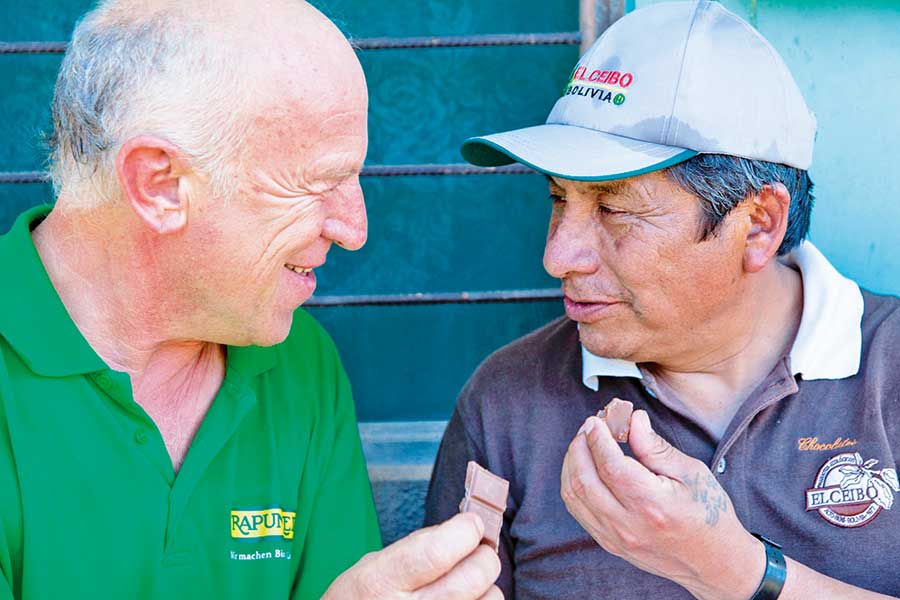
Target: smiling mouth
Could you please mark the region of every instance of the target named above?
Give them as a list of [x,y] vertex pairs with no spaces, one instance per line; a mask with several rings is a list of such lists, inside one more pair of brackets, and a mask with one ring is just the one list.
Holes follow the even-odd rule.
[[306,275],[310,274],[313,270],[312,268],[308,268],[302,267],[295,265],[285,263],[284,267],[292,271],[301,275]]

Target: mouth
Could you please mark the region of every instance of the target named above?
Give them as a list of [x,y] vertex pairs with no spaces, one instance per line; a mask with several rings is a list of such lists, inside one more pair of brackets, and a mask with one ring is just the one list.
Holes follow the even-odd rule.
[[580,322],[590,322],[602,317],[609,310],[623,302],[611,299],[597,299],[573,298],[565,294],[564,300],[564,304],[567,315],[570,319]]
[[313,267],[304,267],[287,263],[285,263],[284,267],[300,275],[305,276],[309,276],[313,271]]

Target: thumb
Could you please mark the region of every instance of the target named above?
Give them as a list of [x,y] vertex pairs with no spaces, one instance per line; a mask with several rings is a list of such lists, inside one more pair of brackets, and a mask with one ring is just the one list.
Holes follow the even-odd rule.
[[412,592],[433,582],[445,575],[478,547],[485,529],[479,516],[471,513],[459,514],[439,525],[420,530],[396,542],[379,553],[379,559],[373,566],[380,571],[379,575],[391,590]]
[[647,412],[643,410],[634,411],[630,428],[629,445],[636,459],[653,473],[678,480],[687,472],[692,472],[695,468],[695,459],[684,454],[655,432],[651,426],[649,417]]

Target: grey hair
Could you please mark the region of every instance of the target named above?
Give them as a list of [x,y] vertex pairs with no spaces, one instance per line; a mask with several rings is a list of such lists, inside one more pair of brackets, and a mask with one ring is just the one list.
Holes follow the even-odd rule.
[[668,168],[663,171],[684,189],[701,200],[702,215],[700,226],[700,241],[716,234],[725,217],[738,205],[750,195],[759,193],[765,186],[780,182],[785,186],[791,198],[786,233],[777,253],[780,257],[788,253],[801,243],[808,234],[814,201],[813,184],[807,171],[781,164],[720,154],[700,154],[690,159]]
[[136,134],[152,134],[163,138],[190,155],[194,167],[209,176],[212,188],[222,195],[229,195],[236,179],[233,174],[243,135],[234,106],[240,86],[236,84],[235,67],[213,49],[210,38],[177,9],[162,10],[143,19],[132,18],[112,0],[106,0],[83,18],[77,26],[57,77],[52,108],[53,133],[50,139],[49,169],[57,196],[63,188],[73,190],[79,207],[89,208],[121,196],[115,172],[115,156],[122,144]]

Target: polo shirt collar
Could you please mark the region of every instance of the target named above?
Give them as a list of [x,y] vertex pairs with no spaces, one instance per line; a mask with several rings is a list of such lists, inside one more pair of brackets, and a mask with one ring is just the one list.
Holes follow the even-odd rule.
[[62,377],[102,370],[108,368],[82,336],[67,312],[49,278],[31,237],[33,227],[52,210],[52,205],[41,205],[30,209],[21,214],[7,234],[0,238],[0,262],[6,275],[8,288],[14,291],[3,298],[4,308],[0,313],[0,333],[36,374],[51,377]]
[[[0,237],[0,262],[6,275],[9,289],[16,291],[3,297],[3,308],[0,312],[0,333],[35,374],[50,377],[62,377],[105,370],[109,368],[90,346],[73,322],[52,283],[34,245],[31,234],[34,226],[52,210],[52,205],[41,205],[30,209],[21,214],[7,234]],[[227,368],[232,368],[251,378],[274,367],[277,362],[276,348],[251,346],[241,347],[228,346]]]
[[[863,297],[857,284],[841,275],[811,242],[804,241],[781,261],[801,272],[803,291],[803,310],[799,329],[789,354],[791,370],[794,376],[800,374],[805,380],[828,379],[841,379],[855,375],[859,371],[862,343],[861,323],[864,307]],[[584,385],[596,392],[599,388],[599,377],[631,377],[643,379],[642,372],[635,363],[623,360],[600,357],[590,352],[582,344],[582,378]]]
[[277,362],[277,352],[275,346],[264,347],[258,346],[227,346],[227,358],[226,369],[233,369],[240,372],[249,379],[250,379],[276,366]]

